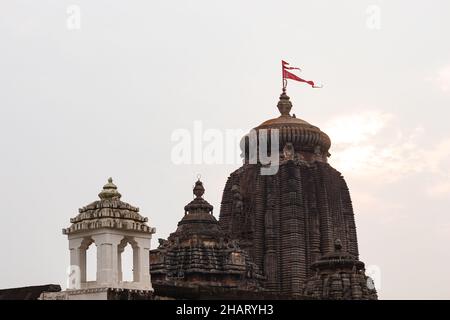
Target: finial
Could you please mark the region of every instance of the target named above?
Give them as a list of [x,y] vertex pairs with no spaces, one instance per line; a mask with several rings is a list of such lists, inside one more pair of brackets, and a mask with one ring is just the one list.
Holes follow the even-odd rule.
[[110,176],[110,178],[108,178],[108,183],[103,186],[103,190],[100,192],[98,196],[103,200],[105,199],[109,199],[116,200],[121,198],[121,194],[117,191],[117,187],[113,182],[113,180]]
[[340,239],[336,239],[334,243],[335,252],[336,251],[341,251],[342,247],[342,244]]
[[197,198],[201,198],[203,195],[205,191],[203,184],[200,180],[200,178],[199,177],[195,184],[195,187],[193,188],[193,192],[196,197]]
[[287,89],[283,88],[283,91],[281,95],[280,94],[280,99],[277,105],[278,109],[280,112],[282,116],[290,116],[290,111],[292,107],[292,103],[290,101],[290,97],[286,94],[286,90]]

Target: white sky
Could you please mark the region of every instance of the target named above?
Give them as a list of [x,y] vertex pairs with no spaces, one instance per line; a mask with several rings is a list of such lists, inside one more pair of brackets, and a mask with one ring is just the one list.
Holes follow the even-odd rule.
[[[140,207],[157,231],[153,245],[173,231],[183,214],[183,207],[191,198],[191,186],[200,172],[206,188],[206,198],[219,214],[221,194],[228,174],[240,165],[176,165],[171,162],[172,131],[182,128],[192,130],[195,120],[201,120],[205,129],[248,129],[278,114],[275,106],[280,92],[280,62],[282,58],[303,68],[302,76],[326,84],[322,90],[313,90],[305,85],[290,83],[288,90],[296,115],[322,128],[332,139],[330,163],[344,174],[351,191],[357,223],[361,258],[366,264],[379,266],[381,273],[380,298],[389,299],[450,299],[450,275],[445,271],[450,263],[450,211],[450,134],[448,128],[450,92],[450,3],[446,1],[228,1],[112,1],[17,0],[0,2],[0,188],[1,210],[0,239],[3,246],[0,263],[0,288],[49,283],[65,284],[65,269],[69,262],[67,242],[61,231],[81,207],[93,201],[108,177],[113,177],[125,201]],[[69,30],[66,26],[67,6],[77,4],[81,10],[81,29]],[[370,4],[380,9],[379,29],[370,28],[373,24]]]

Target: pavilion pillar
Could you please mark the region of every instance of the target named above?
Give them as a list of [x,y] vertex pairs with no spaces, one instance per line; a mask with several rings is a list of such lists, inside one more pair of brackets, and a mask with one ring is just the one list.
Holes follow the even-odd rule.
[[101,234],[92,236],[92,237],[97,245],[97,284],[107,286],[117,286],[119,281],[118,254],[118,246],[123,236],[109,233],[108,234],[104,233],[106,234]]
[[150,274],[149,257],[150,243],[149,239],[143,238],[135,238],[136,243],[136,247],[133,251],[134,272],[133,273],[134,277],[134,281],[138,282],[144,287],[148,289],[148,290],[152,288]]

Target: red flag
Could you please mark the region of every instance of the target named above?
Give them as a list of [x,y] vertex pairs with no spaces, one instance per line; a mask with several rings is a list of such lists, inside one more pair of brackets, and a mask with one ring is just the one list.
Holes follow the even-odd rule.
[[301,69],[297,67],[290,67],[288,62],[287,62],[283,60],[282,59],[282,63],[283,69],[292,70],[297,70],[301,71]]
[[286,70],[283,70],[283,78],[286,79],[290,79],[295,80],[297,81],[306,83],[312,86],[313,87],[315,87],[315,85],[313,81],[308,81],[301,78],[290,72]]
[[282,66],[283,84],[283,88],[285,88],[287,83],[286,79],[291,79],[297,81],[306,83],[310,85],[314,88],[321,88],[321,86],[316,86],[314,82],[312,81],[305,80],[292,73],[286,70],[292,70],[294,69],[302,71],[299,68],[295,67],[290,67],[288,62],[282,60]]

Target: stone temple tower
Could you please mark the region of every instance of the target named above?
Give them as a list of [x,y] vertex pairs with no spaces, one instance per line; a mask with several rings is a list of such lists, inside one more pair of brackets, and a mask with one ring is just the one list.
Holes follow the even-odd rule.
[[174,286],[180,288],[193,288],[198,287],[209,288],[210,296],[217,298],[218,292],[212,289],[219,287],[223,289],[236,289],[246,291],[260,291],[259,283],[262,278],[257,267],[250,259],[247,252],[239,248],[238,241],[231,241],[221,229],[218,222],[212,213],[213,207],[203,197],[205,190],[202,182],[197,180],[193,189],[195,198],[184,207],[185,214],[178,224],[176,231],[170,234],[167,240],[159,239],[160,243],[159,248],[150,251],[151,274],[153,283],[157,289],[164,289],[164,286]]
[[[358,247],[354,215],[348,187],[341,173],[328,164],[329,150],[331,143],[330,138],[317,127],[290,114],[292,103],[284,91],[278,101],[279,117],[266,121],[254,129],[257,134],[265,129],[269,136],[271,131],[278,130],[279,136],[279,168],[275,175],[260,175],[261,164],[249,161],[249,135],[244,137],[241,144],[243,151],[244,165],[231,174],[226,183],[223,194],[219,221],[222,229],[239,242],[241,247],[248,251],[253,260],[266,278],[264,286],[267,290],[277,293],[296,295],[303,295],[308,279],[315,274],[313,266],[319,259],[333,253],[335,249],[334,243],[338,238],[343,251],[348,252],[354,259],[358,259]],[[256,147],[261,148],[261,139]]]

